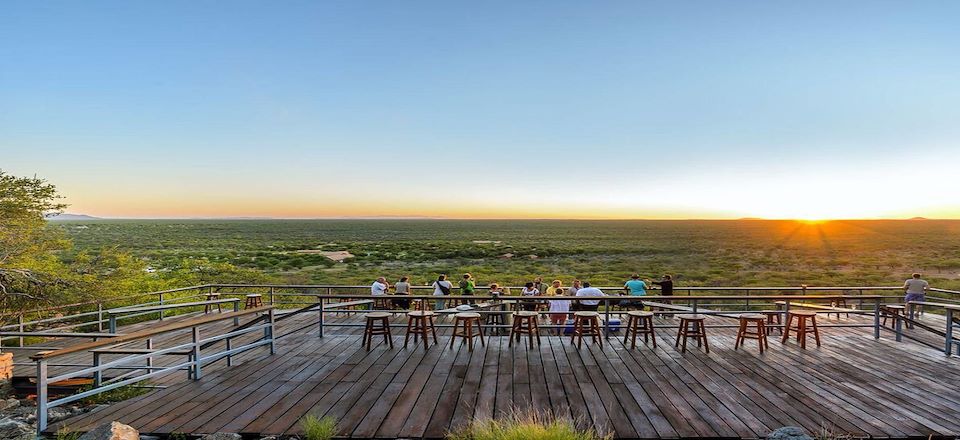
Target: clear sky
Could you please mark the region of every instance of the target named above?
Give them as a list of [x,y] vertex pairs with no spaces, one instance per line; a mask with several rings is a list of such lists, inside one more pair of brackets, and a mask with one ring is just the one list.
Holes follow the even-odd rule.
[[77,213],[116,217],[272,216],[276,217],[399,216],[609,218],[797,218],[960,217],[960,1],[483,1],[158,1],[28,1],[0,3],[0,169],[12,174],[41,176],[56,184]]

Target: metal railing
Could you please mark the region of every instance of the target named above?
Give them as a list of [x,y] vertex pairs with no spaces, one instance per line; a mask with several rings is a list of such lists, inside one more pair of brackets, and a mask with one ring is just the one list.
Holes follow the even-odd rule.
[[[204,366],[221,359],[228,359],[237,354],[262,346],[269,346],[270,354],[275,354],[274,331],[275,316],[272,305],[248,310],[208,315],[146,329],[128,334],[114,334],[111,338],[70,346],[56,350],[37,353],[30,357],[36,362],[37,382],[37,431],[38,435],[48,428],[48,409],[173,372],[187,370],[189,379],[200,380]],[[88,351],[94,353],[92,365],[50,377],[48,368],[52,359],[75,353]],[[93,375],[94,380],[92,389],[53,400],[49,400],[48,387],[52,384],[66,380]],[[232,320],[248,315],[253,315],[257,317],[243,326],[228,331],[203,338],[200,331],[203,326],[225,320]],[[190,342],[154,350],[149,342],[156,336],[189,329],[191,336]],[[151,361],[154,357],[187,353],[186,361],[166,366],[154,366]],[[258,331],[264,332],[262,337],[237,347],[231,343],[234,339]],[[134,353],[124,352],[120,346],[148,340],[147,350],[130,350]],[[114,354],[129,354],[119,359],[103,363],[97,349],[109,353],[112,348]],[[104,373],[110,370],[134,370],[111,379],[104,381]],[[214,346],[224,340],[224,348],[212,352],[204,350]],[[138,371],[143,374],[132,375]]]

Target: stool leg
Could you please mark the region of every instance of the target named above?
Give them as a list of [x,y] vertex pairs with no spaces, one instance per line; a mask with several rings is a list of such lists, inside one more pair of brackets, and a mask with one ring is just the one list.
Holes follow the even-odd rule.
[[[636,331],[633,327],[635,318],[634,316],[628,316],[628,321],[625,327],[624,340],[623,342],[625,346],[628,341],[628,338],[632,330]],[[634,344],[631,348],[635,348],[635,342]],[[635,339],[635,332],[634,337]]]
[[656,339],[655,330],[652,317],[651,317],[646,320],[647,330],[649,333],[652,346],[655,348],[657,347]]
[[703,341],[703,346],[705,350],[705,352],[709,354],[710,351],[706,332],[705,327],[705,322],[703,321],[699,321],[700,334]]
[[819,347],[821,346],[820,337],[818,330],[818,328],[816,322],[816,316],[812,316],[814,317],[811,317],[811,322],[816,343],[816,346]]
[[689,329],[689,322],[685,322],[681,325],[683,325],[683,336],[681,346],[681,353],[685,353],[687,344]]
[[367,318],[365,326],[363,341],[366,347],[366,351],[370,351],[371,347],[372,339],[372,320],[368,319]]
[[602,349],[603,343],[603,338],[601,334],[599,323],[599,319],[595,319],[593,322],[593,327],[595,335],[594,336],[594,342],[597,343]]
[[536,336],[537,346],[541,345],[541,338],[539,330],[539,326],[538,321],[534,320],[532,328],[536,332]]
[[793,319],[793,315],[788,315],[786,320],[786,324],[782,326],[782,331],[781,343],[786,343],[789,337],[790,328],[792,324]]
[[404,343],[404,348],[407,348],[410,335],[411,334],[412,324],[413,319],[408,317],[408,321],[407,326]]
[[574,338],[576,340],[578,349],[582,348],[583,334],[583,324],[582,319],[578,319],[575,323]]
[[485,337],[482,325],[480,325],[480,321],[481,320],[477,319],[477,327],[481,344],[481,346],[485,346]]
[[[429,327],[435,344],[438,344],[438,341],[435,328],[434,316],[429,316]],[[426,333],[424,336],[425,340],[426,338]]]
[[384,318],[383,320],[383,324],[385,328],[385,335],[386,340],[389,344],[389,348],[393,349],[394,347],[392,339],[392,335],[390,326],[389,322],[389,318]]
[[743,342],[746,323],[742,318],[739,323],[738,331],[737,335],[735,339],[735,350],[737,350]]
[[799,326],[797,333],[797,337],[800,343],[801,348],[805,350],[806,332],[806,320],[804,316],[798,320]]
[[528,341],[528,348],[532,347],[534,342],[533,326],[536,318],[530,318],[526,320],[527,327]]
[[684,322],[681,318],[680,324],[678,328],[678,331],[675,344],[675,348],[680,346],[681,336],[684,332]]
[[465,328],[464,329],[466,340],[467,338],[468,351],[471,352],[473,351],[473,337],[472,320],[468,318],[464,323]]
[[460,322],[460,320],[455,318],[454,320],[454,324],[453,331],[450,338],[450,348],[452,349],[454,345],[454,342],[457,336],[457,329]]
[[518,332],[519,328],[518,323],[519,325],[518,319],[514,315],[511,327],[508,346],[512,346],[513,345],[515,337],[518,342],[519,340],[519,336]]

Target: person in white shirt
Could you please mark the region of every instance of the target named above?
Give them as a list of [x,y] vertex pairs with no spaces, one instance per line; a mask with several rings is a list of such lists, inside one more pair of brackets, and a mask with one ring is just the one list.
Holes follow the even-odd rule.
[[[568,316],[570,308],[570,300],[556,299],[549,299],[548,301],[549,305],[550,319],[551,324],[561,326],[564,324]],[[554,296],[561,296],[565,295],[564,289],[559,288],[554,291]],[[557,328],[557,336],[561,335],[562,328]]]
[[[602,297],[607,296],[599,288],[591,287],[590,282],[584,282],[583,287],[576,292],[576,297]],[[579,300],[576,309],[578,311],[597,311],[599,306],[600,300]]]
[[[432,285],[435,289],[433,295],[441,297],[450,295],[452,287],[452,283],[446,280],[446,275],[442,273]],[[435,310],[442,310],[446,308],[446,299],[437,299],[435,302]]]
[[[929,283],[921,278],[921,273],[914,273],[911,279],[906,280],[903,287],[905,291],[905,295],[904,300],[906,304],[912,301],[925,301],[925,294],[929,287]],[[922,314],[922,306],[918,306],[917,312]]]
[[385,277],[379,277],[371,286],[371,295],[386,295],[388,287],[387,281]]
[[[527,282],[521,291],[521,296],[525,297],[538,296],[540,295],[540,290],[535,287],[535,283],[531,282]],[[537,305],[535,301],[530,299],[521,300],[521,305],[524,311],[536,311]]]

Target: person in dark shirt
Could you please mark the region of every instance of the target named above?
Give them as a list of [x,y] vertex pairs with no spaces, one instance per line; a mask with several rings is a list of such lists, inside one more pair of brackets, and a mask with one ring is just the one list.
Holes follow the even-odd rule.
[[[660,286],[662,296],[673,296],[673,283],[672,276],[668,274],[664,274],[661,281],[653,281],[652,283]],[[673,315],[664,314],[661,316],[666,317],[673,318]],[[669,300],[662,300],[663,303],[669,304],[672,302]]]

